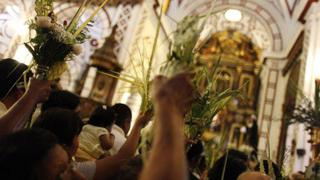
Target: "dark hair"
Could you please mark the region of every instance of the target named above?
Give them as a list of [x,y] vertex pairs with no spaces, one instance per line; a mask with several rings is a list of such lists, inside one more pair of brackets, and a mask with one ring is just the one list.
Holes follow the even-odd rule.
[[199,172],[201,172],[205,170],[206,168],[205,157],[202,155],[204,151],[204,147],[203,146],[202,141],[199,140],[197,143],[191,145],[186,154],[188,163],[189,171],[189,178],[190,180],[197,179],[193,173],[191,173],[195,170],[197,170]]
[[0,179],[21,180],[33,180],[37,179],[36,173],[35,171],[39,164],[48,154],[53,147],[59,143],[56,138],[51,132],[41,129],[29,129],[27,130],[23,130],[5,137],[0,142]]
[[75,110],[80,103],[80,97],[77,95],[71,92],[64,90],[53,90],[55,91],[51,91],[50,95],[47,101],[42,104],[41,110],[42,112],[45,111],[50,108],[54,108],[54,107],[72,110]]
[[[28,69],[27,65],[20,63],[14,59],[8,58],[9,59],[4,59],[0,60],[0,85],[1,83],[0,92],[0,100],[4,98],[15,90],[16,90],[16,83],[23,82],[23,73]],[[31,77],[32,75],[31,71],[27,72],[29,73],[26,73],[27,78]]]
[[188,151],[187,152],[187,159],[189,163],[193,162],[196,158],[197,159],[201,158],[201,154],[203,153],[204,149],[201,141],[199,141],[195,144],[192,144]]
[[121,127],[123,126],[125,122],[129,119],[131,122],[132,114],[130,108],[126,105],[124,104],[118,103],[112,106],[113,111],[114,110],[116,117],[115,124]]
[[73,111],[67,109],[57,108],[51,108],[46,111],[39,116],[35,124],[34,123],[34,127],[42,128],[48,130],[57,136],[58,140],[60,144],[65,145],[69,147],[73,145],[73,141],[75,137],[79,135],[82,129],[83,124],[78,114]]
[[249,145],[251,145],[251,148],[252,146],[255,151],[259,150],[258,149],[258,141],[259,137],[258,132],[258,127],[256,119],[255,121],[254,119],[252,127],[249,130],[249,135],[250,133],[249,140]]
[[224,167],[225,161],[227,161],[226,163],[224,176],[224,180],[236,180],[239,175],[247,170],[247,167],[244,161],[231,156],[226,158],[226,155],[225,155],[220,158],[217,161],[211,169],[210,169],[208,174],[209,180],[220,180],[221,178]]
[[228,156],[231,156],[235,158],[240,159],[246,162],[247,160],[248,162],[248,155],[243,152],[240,151],[235,149],[229,149],[228,152]]
[[[276,178],[276,180],[282,180],[283,178],[281,174],[281,170],[279,166],[273,162],[272,163],[271,161],[272,165],[273,172]],[[269,165],[268,160],[263,160],[263,162],[264,172],[269,175],[272,174],[269,171]],[[260,162],[255,166],[254,170],[256,171],[260,171],[260,163],[262,162]]]
[[88,124],[89,124],[100,127],[107,127],[112,126],[112,125],[115,121],[115,115],[113,110],[109,107],[104,106],[100,105],[94,110],[94,111],[91,116],[88,122]]

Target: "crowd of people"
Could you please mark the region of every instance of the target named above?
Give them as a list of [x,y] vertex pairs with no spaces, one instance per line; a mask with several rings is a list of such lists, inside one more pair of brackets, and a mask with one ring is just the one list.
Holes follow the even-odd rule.
[[[131,111],[127,105],[119,103],[109,106],[103,104],[97,105],[87,121],[78,114],[81,114],[80,97],[74,93],[56,88],[50,81],[35,79],[31,73],[27,71],[28,67],[12,59],[2,59],[0,63],[0,179],[7,180],[85,180],[103,180],[108,179],[131,180],[170,180],[203,179],[203,173],[211,180],[218,180],[222,179],[229,180],[271,179],[267,174],[268,170],[273,169],[276,179],[282,179],[280,169],[276,166],[270,167],[269,163],[251,165],[247,156],[235,150],[230,150],[216,162],[209,171],[204,167],[203,146],[201,142],[197,142],[186,151],[186,141],[183,130],[184,117],[191,105],[193,98],[193,90],[190,80],[192,75],[185,73],[179,74],[170,79],[158,75],[153,81],[153,111],[142,113],[133,122]],[[146,162],[142,160],[138,147],[141,136],[141,131],[152,118],[154,122],[154,135],[152,145],[148,153]],[[199,169],[200,174],[190,170],[195,168]],[[261,166],[266,174],[261,173]]]

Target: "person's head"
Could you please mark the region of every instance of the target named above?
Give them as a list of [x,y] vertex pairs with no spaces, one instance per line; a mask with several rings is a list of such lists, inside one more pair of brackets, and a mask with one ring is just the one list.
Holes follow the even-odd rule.
[[126,105],[124,104],[118,103],[112,106],[113,111],[114,110],[116,117],[116,119],[115,124],[122,128],[126,135],[129,132],[130,128],[131,121],[132,115],[130,108]]
[[250,170],[254,170],[254,169],[258,163],[258,159],[257,155],[258,156],[256,151],[252,151],[248,157],[248,168],[249,166]]
[[94,111],[90,117],[88,124],[90,124],[94,126],[103,127],[108,129],[109,130],[110,130],[112,126],[115,121],[115,115],[112,109],[109,107],[101,105],[99,105]]
[[245,162],[249,161],[248,160],[248,155],[245,154],[245,153],[235,149],[229,149],[228,152],[228,156],[230,156],[243,160]]
[[60,175],[66,171],[69,163],[68,156],[65,150],[58,144],[58,140],[51,132],[41,129],[31,129],[27,130],[24,130],[10,135],[4,138],[0,142],[0,179],[5,179],[18,180],[22,179],[27,180],[40,180],[44,179],[51,180],[55,180],[60,177]]
[[63,145],[67,151],[70,157],[70,158],[75,154],[78,147],[79,143],[78,137],[82,129],[83,124],[81,120],[81,119],[76,112],[67,109],[57,108],[52,108],[47,110],[39,116],[35,124],[34,123],[34,127],[41,128],[48,130],[57,136],[57,138],[59,142],[59,144]]
[[[234,180],[242,173],[246,171],[247,171],[247,167],[244,161],[242,160],[231,156],[226,158],[226,155],[225,155],[220,158],[217,161],[214,165],[209,171],[208,174],[209,180],[214,180],[221,179],[223,170],[225,166],[224,180]],[[226,162],[226,167],[225,164],[225,160]]]
[[26,73],[28,68],[25,64],[20,63],[17,61],[13,59],[7,58],[9,59],[4,59],[0,60],[0,85],[1,83],[0,90],[0,100],[2,100],[5,98],[9,97],[15,100],[17,100],[22,96],[25,91],[24,84],[24,72],[25,74],[27,79],[32,76],[31,70]]
[[268,176],[259,172],[251,172],[247,171],[249,172],[245,172],[240,175],[237,179],[238,180],[270,180],[272,179]]
[[71,92],[64,90],[53,90],[55,91],[51,91],[50,95],[47,101],[46,101],[42,104],[41,111],[43,112],[50,108],[59,108],[68,109],[77,112],[79,112],[80,97],[77,95]]
[[[260,172],[264,172],[264,173],[269,175],[274,174],[276,179],[277,180],[281,180],[282,178],[281,170],[279,166],[273,162],[271,162],[267,160],[263,160],[262,163],[263,161],[263,166],[261,166],[261,162],[258,163],[254,169],[256,171]],[[269,164],[271,163],[272,168],[269,168]],[[273,172],[269,172],[269,170],[273,170]],[[263,167],[263,169],[259,169],[261,168]]]
[[191,146],[187,152],[187,158],[189,165],[190,168],[194,168],[194,167],[198,166],[202,156],[201,156],[204,150],[204,148],[201,141],[199,141],[196,143],[191,145]]
[[82,119],[86,121],[88,121],[90,116],[91,116],[92,113],[95,109],[98,104],[98,103],[91,99],[87,98],[81,98],[80,103],[80,108],[81,110],[79,114]]

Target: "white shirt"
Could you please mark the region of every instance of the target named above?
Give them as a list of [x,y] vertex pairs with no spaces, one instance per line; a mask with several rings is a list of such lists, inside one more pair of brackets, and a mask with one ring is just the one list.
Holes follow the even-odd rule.
[[113,147],[109,150],[110,154],[113,155],[117,154],[120,148],[122,147],[126,140],[126,137],[124,131],[118,126],[114,124],[112,127],[112,131],[111,131],[112,133],[115,137],[114,143]]
[[81,132],[79,136],[79,148],[83,150],[89,154],[93,157],[98,158],[105,153],[105,151],[101,146],[100,142],[99,137],[103,135],[109,136],[110,135],[109,131],[105,128],[95,126],[88,124],[83,127]]

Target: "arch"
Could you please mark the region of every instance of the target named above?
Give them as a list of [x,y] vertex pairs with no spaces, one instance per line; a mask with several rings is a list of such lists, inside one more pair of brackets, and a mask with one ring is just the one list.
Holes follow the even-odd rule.
[[225,67],[219,67],[217,71],[218,76],[217,77],[217,83],[215,87],[214,86],[215,90],[216,91],[220,93],[228,89],[232,89],[233,88],[234,78],[234,73],[229,69]]
[[217,13],[230,8],[234,8],[238,9],[255,17],[259,22],[263,24],[263,25],[270,37],[269,37],[272,42],[272,47],[270,50],[279,52],[279,51],[283,50],[283,37],[280,28],[279,17],[278,19],[274,18],[274,14],[278,15],[282,18],[284,17],[277,11],[272,13],[262,5],[257,2],[253,2],[248,0],[235,1],[227,0],[217,1],[213,4],[214,8],[211,9],[212,2],[207,0],[199,0],[197,1],[190,2],[185,1],[185,3],[181,3],[180,8],[180,12],[182,13],[181,18],[187,15],[194,14],[203,14],[204,12],[213,11],[213,13]]

